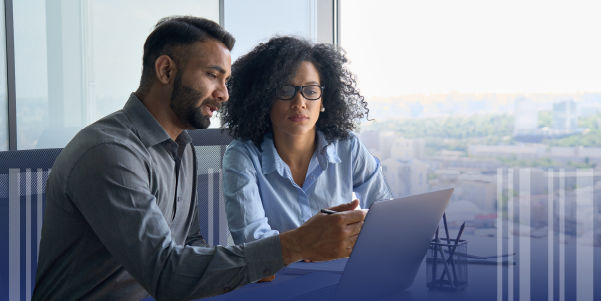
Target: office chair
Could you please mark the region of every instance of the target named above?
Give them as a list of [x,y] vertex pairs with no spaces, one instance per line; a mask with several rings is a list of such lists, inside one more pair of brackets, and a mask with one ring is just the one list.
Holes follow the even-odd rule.
[[0,241],[0,300],[20,300],[21,296],[25,293],[25,299],[30,301],[35,281],[35,273],[37,269],[37,261],[45,197],[46,182],[52,166],[61,149],[40,149],[36,150],[4,151],[0,152],[0,216]]
[[209,245],[219,245],[228,246],[234,244],[228,226],[222,189],[222,160],[226,147],[233,139],[227,130],[221,129],[206,129],[202,130],[192,130],[188,132],[192,138],[196,153],[197,161],[197,174],[198,178],[197,189],[197,198],[199,209],[201,228],[201,232]]

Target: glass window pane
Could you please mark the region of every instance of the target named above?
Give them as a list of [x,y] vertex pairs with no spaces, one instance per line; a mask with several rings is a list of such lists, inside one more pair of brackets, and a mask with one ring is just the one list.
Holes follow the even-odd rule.
[[0,151],[8,150],[8,108],[7,85],[6,55],[6,43],[5,26],[3,26],[5,24],[4,1],[0,1],[0,23],[2,26],[0,26],[0,120],[3,120],[0,123]]
[[257,0],[253,1],[241,0],[224,0],[224,25],[227,30],[234,35],[237,41],[232,53],[232,60],[248,52],[260,42],[265,42],[275,35],[294,35],[303,37],[316,42],[317,36],[317,19],[316,0],[290,0],[286,1],[276,0]]
[[122,107],[129,96],[138,87],[142,66],[143,42],[160,18],[172,15],[195,15],[219,21],[219,0],[181,0],[177,1],[145,0],[120,1],[114,0],[66,0],[58,1],[24,0],[14,2],[15,52],[17,110],[17,137],[19,149],[63,147],[79,129]]
[[[593,0],[561,1],[481,1],[463,0],[453,1],[341,0],[341,45],[347,52],[361,90],[369,104],[371,117],[376,122],[363,124],[361,136],[368,148],[381,159],[385,174],[395,195],[406,195],[448,186],[456,187],[450,209],[455,211],[455,217],[465,217],[476,223],[487,223],[496,209],[497,201],[497,170],[530,168],[533,199],[546,199],[547,172],[551,169],[565,169],[571,171],[581,168],[601,169],[601,39],[598,39],[601,21],[598,17],[598,2]],[[572,187],[566,194],[575,193]]]
[[[317,4],[316,0],[289,0],[285,1],[275,0],[257,0],[253,1],[239,0],[224,0],[224,26],[236,39],[236,44],[232,51],[232,63],[240,56],[247,53],[259,43],[268,41],[272,37],[276,35],[293,35],[302,37],[316,42],[318,38],[317,13]],[[218,122],[211,122],[212,126],[218,124]],[[219,118],[219,114],[215,115]]]

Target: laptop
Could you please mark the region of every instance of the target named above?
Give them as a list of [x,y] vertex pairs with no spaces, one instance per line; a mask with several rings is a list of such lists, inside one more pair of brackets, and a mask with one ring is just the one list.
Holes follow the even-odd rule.
[[[373,203],[368,213],[357,241],[340,277],[336,274],[328,273],[320,266],[315,272],[299,278],[295,286],[295,279],[286,284],[292,287],[305,287],[304,292],[287,290],[294,295],[285,297],[297,300],[304,300],[309,297],[313,300],[320,295],[323,299],[352,300],[372,300],[401,292],[411,286],[444,211],[447,206],[453,190],[453,188]],[[319,281],[309,281],[316,276]],[[304,264],[310,270],[311,263]],[[335,268],[341,264],[334,264]],[[315,287],[311,288],[312,282]]]

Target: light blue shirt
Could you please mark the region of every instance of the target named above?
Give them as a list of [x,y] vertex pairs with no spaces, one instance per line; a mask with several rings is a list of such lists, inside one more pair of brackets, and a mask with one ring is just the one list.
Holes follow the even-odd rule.
[[261,145],[261,150],[250,140],[235,140],[227,148],[223,159],[224,177],[224,194],[229,227],[233,238],[236,243],[252,241],[297,228],[322,209],[352,201],[353,191],[359,200],[361,208],[368,208],[376,201],[392,198],[391,192],[384,179],[379,160],[370,154],[366,148],[352,132],[349,138],[328,143],[323,133],[317,131],[317,148],[311,159],[303,186],[299,187],[294,181],[289,167],[280,157],[275,148],[272,133],[266,134]]

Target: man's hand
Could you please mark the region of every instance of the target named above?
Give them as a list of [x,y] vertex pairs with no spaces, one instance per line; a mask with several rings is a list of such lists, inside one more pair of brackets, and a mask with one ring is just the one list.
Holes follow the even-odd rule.
[[298,228],[284,233],[280,233],[280,239],[283,258],[286,265],[302,259],[307,259],[313,261],[319,261],[335,259],[349,256],[355,243],[364,221],[366,212],[361,210],[353,210],[358,205],[358,201],[354,200],[353,202],[337,206],[329,209],[340,212],[334,214],[328,215],[321,213],[314,216]]
[[[336,211],[339,212],[350,210],[354,210],[358,205],[359,203],[360,202],[356,199],[351,202],[342,204],[337,206],[328,208],[330,210]],[[309,259],[303,259],[303,261],[308,263],[313,261]]]
[[274,275],[276,274],[269,276],[267,276],[259,280],[258,283],[266,282],[270,282],[274,280],[276,276]]

